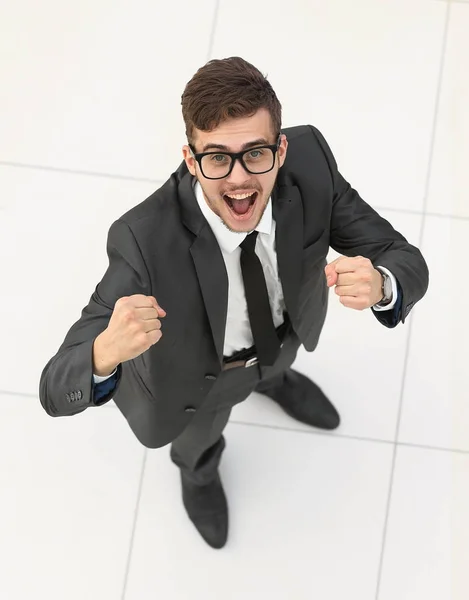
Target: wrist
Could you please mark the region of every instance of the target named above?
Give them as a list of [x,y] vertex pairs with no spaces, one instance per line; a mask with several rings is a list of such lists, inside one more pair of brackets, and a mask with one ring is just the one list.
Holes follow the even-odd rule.
[[92,354],[93,373],[98,376],[104,377],[110,375],[117,367],[120,361],[113,355],[111,346],[107,337],[105,330],[95,338],[93,345]]

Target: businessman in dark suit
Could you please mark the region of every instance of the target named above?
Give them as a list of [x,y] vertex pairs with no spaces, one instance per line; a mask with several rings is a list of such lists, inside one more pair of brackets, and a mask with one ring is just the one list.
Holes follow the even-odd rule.
[[[339,414],[318,386],[291,368],[301,343],[310,353],[316,348],[326,315],[329,288],[333,285],[343,306],[359,310],[370,309],[381,324],[391,329],[404,322],[413,306],[424,296],[428,285],[428,268],[420,252],[360,197],[341,175],[327,142],[315,127],[307,125],[281,129],[281,106],[269,82],[255,67],[238,57],[211,61],[194,75],[181,97],[188,144],[183,147],[183,162],[160,189],[116,220],[109,229],[107,245],[109,265],[77,322],[71,327],[56,355],[46,365],[40,379],[40,402],[50,416],[73,415],[113,399],[141,444],[154,449],[171,443],[171,459],[180,468],[183,502],[190,518],[207,543],[216,549],[225,546],[228,530],[228,508],[218,469],[225,442],[223,435],[232,407],[256,391],[271,397],[294,419],[329,431],[339,426]],[[329,246],[343,256],[327,266]]]

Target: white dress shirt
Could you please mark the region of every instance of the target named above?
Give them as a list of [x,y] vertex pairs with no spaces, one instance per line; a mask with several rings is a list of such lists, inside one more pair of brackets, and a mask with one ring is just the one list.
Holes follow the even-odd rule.
[[[219,244],[226,267],[229,282],[227,316],[223,354],[228,357],[238,350],[251,347],[254,343],[250,325],[240,262],[241,249],[240,245],[249,234],[230,231],[224,224],[220,217],[213,212],[205,200],[200,184],[196,181],[194,189],[200,209],[208,222]],[[276,328],[284,322],[283,313],[286,308],[284,303],[283,290],[278,274],[277,258],[275,248],[275,222],[272,215],[272,204],[270,198],[266,209],[258,225],[255,230],[259,232],[256,241],[255,251],[261,262],[268,292],[274,325]]]
[[[227,316],[223,354],[228,357],[238,350],[251,347],[254,343],[250,325],[240,263],[241,245],[248,234],[233,232],[226,227],[220,217],[213,212],[205,200],[200,184],[194,179],[194,191],[200,208],[215,236],[220,247],[225,264],[229,282]],[[283,322],[283,312],[286,310],[281,282],[278,275],[278,269],[275,245],[275,234],[276,224],[272,214],[272,203],[270,198],[266,209],[256,229],[259,233],[256,240],[255,251],[261,262],[266,282],[274,325],[278,328]],[[395,305],[397,298],[397,284],[393,275],[385,267],[380,267],[390,276],[392,283],[393,297],[391,302],[384,307],[374,306],[373,310],[391,310]],[[116,370],[108,376],[104,377],[93,375],[96,384],[112,376]]]

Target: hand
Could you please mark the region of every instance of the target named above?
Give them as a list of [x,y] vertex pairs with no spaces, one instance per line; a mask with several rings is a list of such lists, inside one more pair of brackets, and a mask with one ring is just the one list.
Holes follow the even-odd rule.
[[115,365],[135,358],[147,350],[161,339],[162,335],[160,318],[166,316],[166,312],[158,304],[154,297],[139,294],[119,298],[116,302],[107,329],[103,333],[105,340],[105,345]]
[[358,310],[363,310],[372,307],[383,299],[382,287],[383,283],[383,277],[381,273],[374,268],[370,260],[361,256],[353,257],[348,257],[342,256],[325,266],[325,271],[328,287],[336,285],[335,292],[339,297],[340,302],[345,306]]

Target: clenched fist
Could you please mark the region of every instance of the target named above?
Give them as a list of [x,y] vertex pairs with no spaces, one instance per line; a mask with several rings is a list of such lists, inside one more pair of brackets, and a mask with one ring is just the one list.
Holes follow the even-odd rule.
[[162,335],[160,318],[166,316],[166,311],[160,307],[154,297],[136,294],[131,296],[123,297],[117,300],[107,328],[96,338],[93,348],[93,370],[96,375],[106,375],[112,372],[118,364],[135,358],[147,350],[161,339]]
[[325,266],[325,271],[328,287],[336,285],[335,292],[339,297],[340,302],[345,306],[358,310],[362,310],[372,307],[383,299],[383,294],[382,290],[383,280],[382,274],[375,268],[369,259],[361,256],[353,257],[348,257],[342,256]]

